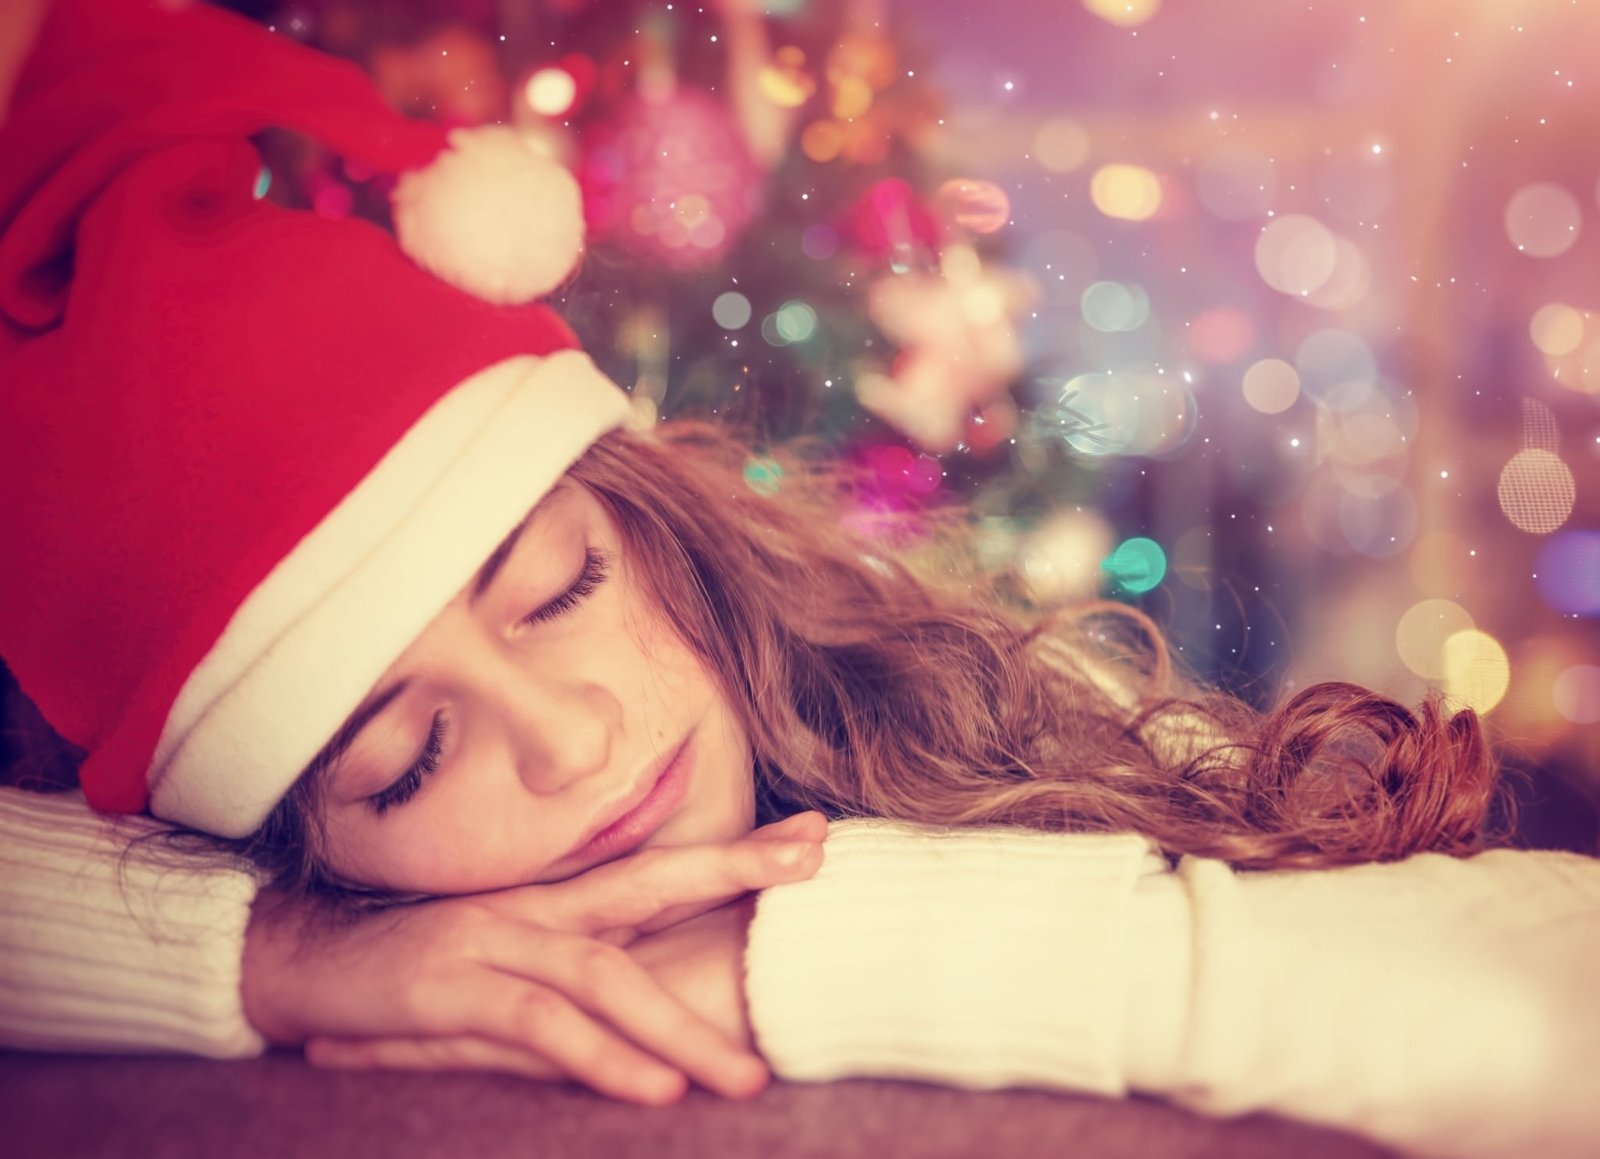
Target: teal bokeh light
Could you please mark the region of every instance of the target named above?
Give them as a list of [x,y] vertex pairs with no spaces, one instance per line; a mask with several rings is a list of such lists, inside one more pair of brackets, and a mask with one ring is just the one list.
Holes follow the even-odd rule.
[[1163,548],[1153,540],[1136,536],[1121,543],[1101,565],[1121,591],[1136,594],[1148,593],[1162,582],[1167,570],[1167,561]]
[[769,496],[776,494],[782,484],[783,469],[776,460],[764,457],[753,457],[746,462],[743,471],[744,481],[750,489],[760,495]]

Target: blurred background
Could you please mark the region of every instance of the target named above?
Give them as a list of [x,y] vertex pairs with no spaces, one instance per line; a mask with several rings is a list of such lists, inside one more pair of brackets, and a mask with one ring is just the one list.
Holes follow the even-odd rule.
[[[1522,783],[1524,839],[1595,851],[1600,767],[1600,182],[1600,5],[1572,0],[1165,0],[705,0],[701,4],[583,0],[240,0],[228,5],[288,36],[357,61],[401,110],[455,124],[510,122],[573,168],[583,185],[592,248],[558,303],[605,370],[632,390],[642,417],[721,416],[772,442],[800,435],[867,472],[859,517],[973,503],[983,551],[1044,598],[1112,594],[1156,615],[1194,670],[1260,705],[1318,678],[1361,680],[1411,703],[1433,686],[1484,714]],[[296,137],[266,140],[265,195],[334,215],[384,216],[384,182]],[[777,464],[757,455],[745,474],[753,489],[782,487]]]

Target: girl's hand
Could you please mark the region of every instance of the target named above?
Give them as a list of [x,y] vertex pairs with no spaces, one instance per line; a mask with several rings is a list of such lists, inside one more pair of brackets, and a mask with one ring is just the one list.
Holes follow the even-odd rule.
[[627,950],[667,991],[734,1042],[755,1051],[744,987],[744,963],[749,924],[755,912],[756,895],[748,894],[701,915],[633,942]]
[[271,1041],[306,1044],[307,1058],[316,1065],[363,1068],[504,1070],[544,1079],[570,1078],[625,1100],[655,1105],[676,1101],[690,1078],[728,1097],[750,1096],[766,1086],[767,1068],[725,1019],[704,1018],[623,949],[635,939],[712,909],[753,889],[809,877],[819,868],[826,825],[819,814],[802,814],[727,844],[650,849],[562,882],[425,902],[345,919],[265,896],[258,901],[246,942],[242,987],[247,1017]]

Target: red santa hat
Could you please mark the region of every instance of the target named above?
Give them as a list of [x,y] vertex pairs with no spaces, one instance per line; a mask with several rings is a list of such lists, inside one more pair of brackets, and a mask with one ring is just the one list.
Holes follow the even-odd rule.
[[[589,444],[627,417],[627,398],[595,369],[554,313],[530,301],[565,280],[582,249],[579,198],[573,179],[501,128],[444,132],[389,111],[359,71],[222,12],[169,0],[55,0],[0,132],[0,651],[53,726],[88,752],[80,776],[90,804],[109,811],[141,810],[227,837],[252,832],[389,666]],[[262,166],[248,135],[271,125],[303,132],[379,173],[404,174],[394,192],[396,232],[277,207],[253,196]]]

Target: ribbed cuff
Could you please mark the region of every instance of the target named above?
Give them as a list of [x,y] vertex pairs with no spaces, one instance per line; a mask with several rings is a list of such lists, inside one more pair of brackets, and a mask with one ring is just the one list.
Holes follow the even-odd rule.
[[831,826],[823,868],[810,880],[765,891],[750,930],[746,988],[757,1044],[777,1074],[788,1079],[820,1081],[851,1076],[901,1077],[981,1089],[1026,1085],[1120,1095],[1127,1087],[1126,962],[1130,953],[1128,913],[1138,878],[1166,867],[1143,838],[1133,835],[1051,835],[1013,829],[945,830],[894,822],[850,821]]
[[244,936],[258,884],[253,875],[232,861],[174,852],[157,842],[129,843],[167,828],[146,818],[109,818],[91,812],[80,793],[41,794],[0,787],[0,1043],[25,1049],[113,1052],[178,1051],[217,1057],[258,1055],[266,1045],[244,1017],[239,987]]

